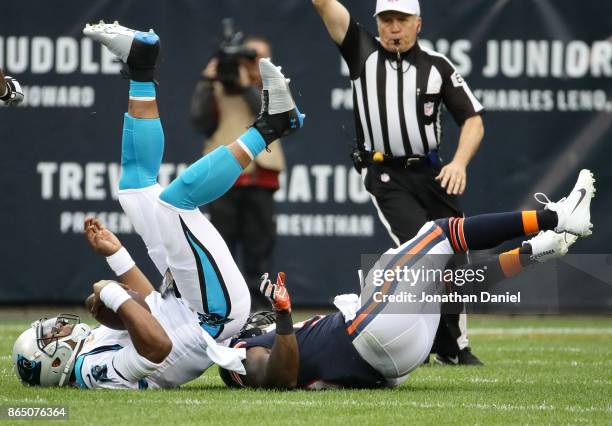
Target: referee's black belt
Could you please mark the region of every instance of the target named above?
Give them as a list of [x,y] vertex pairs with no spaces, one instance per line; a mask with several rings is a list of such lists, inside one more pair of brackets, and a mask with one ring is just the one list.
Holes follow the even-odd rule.
[[401,157],[385,155],[379,152],[364,151],[360,151],[360,154],[364,162],[367,166],[374,165],[383,165],[394,168],[406,168],[419,165],[433,165],[427,156],[399,156]]

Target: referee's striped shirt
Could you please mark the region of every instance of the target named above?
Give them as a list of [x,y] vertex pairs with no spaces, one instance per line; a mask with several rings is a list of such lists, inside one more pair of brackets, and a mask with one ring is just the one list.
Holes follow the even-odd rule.
[[344,42],[339,46],[341,53],[348,65],[352,82],[358,147],[366,151],[379,151],[394,157],[426,155],[429,151],[438,149],[441,137],[441,101],[446,106],[460,127],[468,117],[482,113],[483,108],[454,66],[444,55],[420,47],[416,42],[413,48],[401,55],[401,62],[396,54],[386,51],[377,39],[352,18]]

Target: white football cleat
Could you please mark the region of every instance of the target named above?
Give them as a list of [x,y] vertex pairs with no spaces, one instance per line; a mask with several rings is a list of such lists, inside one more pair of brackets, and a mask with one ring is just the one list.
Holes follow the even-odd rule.
[[562,234],[564,236],[565,242],[568,248],[568,249],[578,240],[578,236],[566,232]]
[[259,67],[263,85],[263,90],[268,92],[269,102],[267,106],[268,108],[267,112],[271,115],[278,114],[290,111],[296,108],[291,92],[288,85],[289,81],[283,74],[280,66],[275,66],[269,58],[262,58],[259,62]]
[[105,46],[123,62],[127,64],[129,68],[129,73],[131,78],[138,81],[148,81],[153,79],[154,71],[160,48],[160,40],[158,35],[151,30],[144,32],[138,31],[122,26],[116,21],[112,24],[105,24],[102,20],[100,23],[92,25],[87,24],[83,30],[84,35],[93,40],[99,42]]
[[[522,243],[523,246],[529,244],[532,249],[531,259],[539,262],[543,262],[564,256],[568,251],[569,247],[576,241],[577,237],[564,233],[560,234],[550,230],[546,231],[542,231],[534,237]],[[572,238],[567,239],[566,235]]]
[[93,40],[101,43],[106,46],[109,50],[125,63],[126,63],[129,55],[131,46],[135,35],[137,31],[121,26],[116,21],[112,24],[105,24],[102,20],[97,24],[87,24],[83,30],[84,35]]
[[557,233],[565,232],[583,237],[591,235],[593,226],[590,221],[590,203],[596,191],[594,184],[595,180],[592,173],[588,169],[583,169],[579,174],[576,184],[568,196],[563,198],[557,202],[551,202],[545,194],[541,193],[535,193],[534,198],[539,202],[545,205],[546,209],[556,212],[558,217],[558,224],[555,230]]
[[263,84],[262,93],[262,107],[261,111],[253,125],[261,134],[265,140],[266,146],[277,139],[293,133],[300,129],[303,125],[305,115],[300,112],[295,103],[289,87],[289,80],[285,78],[280,67],[275,66],[269,59],[264,58],[259,60],[259,66]]

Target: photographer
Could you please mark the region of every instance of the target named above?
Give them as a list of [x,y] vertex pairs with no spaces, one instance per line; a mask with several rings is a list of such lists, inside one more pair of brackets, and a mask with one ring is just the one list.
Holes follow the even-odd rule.
[[[196,130],[205,135],[204,155],[228,141],[236,139],[245,129],[253,123],[260,109],[262,84],[258,66],[259,59],[271,56],[270,44],[262,37],[247,37],[243,42],[239,35],[229,35],[226,27],[226,39],[218,53],[203,70],[194,92],[191,105],[191,121]],[[231,190],[222,197],[209,204],[210,219],[227,243],[235,258],[242,258],[242,269],[251,291],[253,308],[264,305],[258,290],[260,275],[269,268],[269,261],[273,249],[276,227],[273,217],[274,207],[273,193],[279,188],[279,174],[286,167],[279,140],[269,146],[271,152],[263,152],[243,172]]]

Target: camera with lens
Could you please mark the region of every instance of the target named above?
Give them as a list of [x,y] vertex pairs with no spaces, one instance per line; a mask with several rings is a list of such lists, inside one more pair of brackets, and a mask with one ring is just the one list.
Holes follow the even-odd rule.
[[254,61],[257,56],[257,52],[253,49],[248,48],[243,44],[244,36],[242,32],[235,32],[234,23],[231,18],[227,18],[222,21],[224,38],[219,47],[219,50],[216,56],[218,59],[217,78],[223,85],[227,93],[239,93],[241,89],[239,80],[240,76],[239,68],[242,60],[247,60]]

